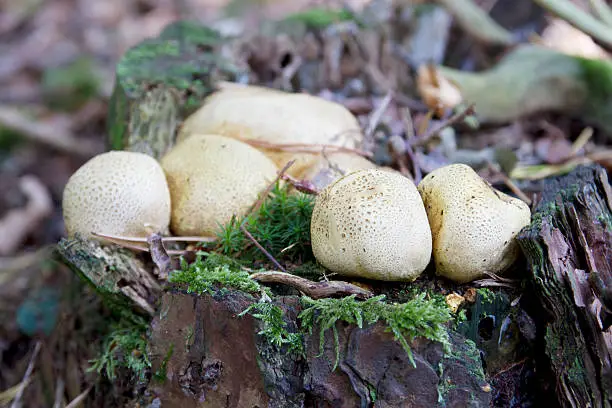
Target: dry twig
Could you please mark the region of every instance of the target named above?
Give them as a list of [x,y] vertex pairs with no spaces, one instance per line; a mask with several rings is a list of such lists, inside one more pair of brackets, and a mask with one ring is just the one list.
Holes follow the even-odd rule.
[[361,155],[365,157],[373,157],[372,153],[358,149],[335,145],[319,144],[296,143],[284,144],[280,144],[256,140],[240,138],[237,139],[254,147],[264,148],[269,150],[286,151],[301,153],[306,153],[319,154],[324,149],[332,151],[353,153]]
[[260,272],[250,275],[250,278],[262,283],[278,283],[290,286],[302,292],[308,296],[314,299],[342,296],[356,295],[357,298],[366,299],[373,296],[372,292],[355,285],[341,281],[330,281],[314,282],[304,278],[284,272],[279,272],[271,271],[269,272]]
[[260,244],[250,233],[243,224],[242,226],[241,224],[240,228],[247,237],[256,246],[275,266],[281,270],[281,271],[286,272],[285,268]]
[[295,162],[295,160],[291,160],[285,164],[285,166],[281,170],[277,172],[277,176],[275,178],[266,188],[260,195],[260,196],[256,202],[247,212],[244,217],[245,222],[251,212],[252,213],[258,211],[264,201],[276,184],[283,176],[287,171]]
[[408,141],[409,144],[416,146],[420,146],[425,144],[434,137],[438,135],[442,130],[452,125],[461,121],[470,115],[474,113],[474,104],[468,105],[468,107],[461,111],[456,113],[443,121],[439,125],[434,127],[421,136],[417,136],[417,137]]
[[86,140],[80,140],[70,133],[68,129],[59,129],[39,123],[35,122],[21,114],[18,110],[4,106],[0,106],[0,124],[5,127],[14,131],[33,141],[47,145],[60,151],[86,158],[89,158],[99,153],[98,149],[93,144]]
[[5,255],[14,253],[26,238],[30,234],[35,230],[44,219],[50,215],[53,209],[53,205],[50,194],[45,185],[35,177],[31,176],[23,176],[20,181],[20,188],[26,196],[28,200],[26,206],[22,208],[17,208],[10,211],[0,220],[0,255]]
[[37,341],[33,352],[27,367],[26,371],[20,384],[20,388],[18,389],[12,404],[11,403],[11,408],[21,408],[22,404],[21,400],[27,384],[29,384],[30,380],[34,367],[37,358],[41,348],[41,340]]
[[500,169],[498,165],[493,164],[491,161],[487,160],[487,165],[490,171],[499,176],[504,182],[509,189],[520,199],[525,202],[528,206],[532,206],[532,200]]
[[388,91],[378,107],[376,109],[370,116],[366,130],[365,135],[366,139],[371,140],[373,136],[376,129],[393,98],[393,91]]

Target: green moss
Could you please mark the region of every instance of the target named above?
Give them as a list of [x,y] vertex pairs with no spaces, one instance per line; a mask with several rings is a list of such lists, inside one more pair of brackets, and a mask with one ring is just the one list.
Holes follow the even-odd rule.
[[245,310],[238,315],[242,317],[247,314],[251,314],[255,318],[260,320],[263,324],[263,329],[257,334],[264,336],[270,344],[279,347],[288,346],[288,352],[293,353],[304,354],[303,334],[298,332],[288,332],[287,325],[283,318],[284,313],[280,307],[269,302],[258,302],[251,305]]
[[[230,288],[249,293],[257,293],[268,289],[262,287],[255,281],[251,279],[248,272],[234,268],[231,268],[229,264],[216,264],[216,266],[207,265],[207,259],[203,253],[199,253],[196,260],[192,263],[188,264],[182,259],[181,270],[175,271],[169,276],[169,282],[179,285],[184,285],[189,293],[205,294],[203,293],[215,294],[218,289],[222,290]],[[211,263],[219,263],[218,258],[212,258]]]
[[426,300],[424,293],[407,302],[399,304],[383,302],[385,295],[377,296],[364,301],[357,301],[354,295],[339,299],[320,299],[314,300],[305,296],[301,297],[304,309],[299,316],[303,329],[311,333],[315,324],[319,326],[320,332],[320,350],[322,354],[326,330],[332,329],[335,343],[336,360],[334,366],[335,370],[339,361],[339,344],[336,323],[340,321],[356,325],[361,328],[381,321],[386,325],[388,331],[393,333],[395,340],[399,342],[407,354],[412,364],[415,365],[408,341],[416,337],[422,337],[448,345],[448,335],[444,325],[451,317],[448,307],[436,300]]
[[356,16],[349,9],[334,10],[323,8],[318,8],[314,7],[302,12],[296,13],[290,15],[280,22],[282,24],[304,24],[307,28],[314,29],[323,29],[335,23],[347,21],[355,20]]
[[167,378],[167,366],[168,362],[172,355],[174,350],[174,345],[171,345],[166,355],[161,363],[160,367],[153,375],[153,380],[158,381],[156,382],[163,383]]
[[146,333],[148,326],[148,322],[143,318],[124,311],[110,324],[110,330],[104,339],[102,349],[98,358],[90,360],[91,365],[88,370],[89,372],[94,371],[105,376],[112,381],[117,377],[118,370],[123,369],[127,369],[136,380],[143,381],[151,366],[150,360],[147,354],[147,346]]
[[314,201],[312,196],[301,193],[290,193],[289,186],[281,186],[278,182],[256,212],[243,219],[233,219],[226,225],[220,228],[218,235],[218,243],[207,246],[211,249],[233,258],[251,262],[258,261],[268,261],[264,255],[245,235],[240,228],[242,224],[259,243],[277,259],[305,262],[309,260],[314,261],[310,245],[310,223]]
[[481,298],[483,303],[486,303],[491,304],[495,301],[496,295],[493,291],[487,288],[479,288],[478,290],[477,288],[477,293]]

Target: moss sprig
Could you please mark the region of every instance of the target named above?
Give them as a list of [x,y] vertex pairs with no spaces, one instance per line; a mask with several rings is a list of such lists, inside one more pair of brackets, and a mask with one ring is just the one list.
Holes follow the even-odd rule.
[[333,370],[337,367],[339,360],[339,341],[336,323],[340,321],[356,325],[360,328],[381,321],[387,326],[386,330],[392,332],[396,341],[400,343],[407,354],[412,365],[416,366],[408,341],[419,336],[441,343],[447,347],[449,343],[447,331],[444,324],[452,318],[447,306],[435,300],[427,300],[424,293],[407,302],[399,304],[384,302],[385,295],[380,295],[364,301],[357,301],[354,295],[339,299],[319,299],[315,300],[305,296],[302,297],[302,304],[306,307],[299,315],[303,327],[311,334],[315,324],[320,325],[320,334],[319,343],[321,356],[324,351],[325,332],[331,328],[334,337],[336,357]]
[[238,269],[239,262],[226,263],[222,262],[225,257],[217,254],[208,254],[201,252],[197,256],[195,261],[189,264],[184,260],[181,260],[181,269],[174,272],[169,276],[168,281],[175,284],[182,284],[186,286],[187,292],[201,294],[207,293],[214,294],[217,289],[224,289],[231,288],[251,294],[269,290],[250,278],[249,272]]
[[115,379],[117,375],[117,371],[122,368],[126,369],[139,381],[144,381],[148,371],[151,367],[151,363],[147,353],[147,344],[146,333],[148,326],[148,322],[143,318],[125,311],[115,322],[111,323],[111,329],[105,337],[103,341],[102,349],[98,357],[89,361],[90,365],[88,372],[96,371],[99,374],[103,374],[111,381]]
[[261,205],[256,211],[241,219],[235,218],[225,225],[220,227],[219,233],[217,234],[218,240],[214,247],[209,248],[233,258],[252,261],[265,259],[264,255],[246,238],[240,228],[242,224],[259,243],[277,259],[295,260],[299,258],[302,262],[313,258],[310,246],[310,221],[314,204],[314,200],[312,196],[297,192],[290,192],[290,186],[276,183]]
[[247,314],[251,314],[255,318],[263,322],[263,329],[257,334],[264,336],[268,342],[278,347],[288,345],[288,353],[297,353],[303,356],[304,352],[303,334],[299,332],[288,332],[287,325],[283,318],[284,313],[280,307],[269,302],[258,302],[252,304],[238,315],[241,317]]

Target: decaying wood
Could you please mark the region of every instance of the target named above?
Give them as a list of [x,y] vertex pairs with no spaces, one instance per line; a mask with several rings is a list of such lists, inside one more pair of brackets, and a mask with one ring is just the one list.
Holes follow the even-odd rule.
[[103,246],[94,241],[82,239],[78,236],[72,239],[62,239],[57,246],[57,250],[68,266],[87,282],[92,284],[105,299],[125,304],[129,307],[136,305],[138,310],[145,312],[150,315],[154,314],[154,304],[161,292],[161,288],[142,260],[129,250],[115,246]]
[[529,263],[535,289],[548,316],[545,338],[546,351],[557,378],[557,393],[560,403],[566,407],[612,407],[612,329],[609,324],[609,313],[611,309],[612,264],[612,193],[605,170],[597,166],[582,166],[565,176],[547,180],[541,199],[535,211],[532,224],[520,234],[519,241]]
[[314,299],[342,296],[356,295],[358,299],[366,299],[373,296],[372,292],[355,285],[341,281],[330,281],[314,282],[298,276],[282,272],[268,271],[270,272],[260,272],[250,275],[251,278],[259,282],[266,283],[278,283],[290,286],[302,292],[306,295]]

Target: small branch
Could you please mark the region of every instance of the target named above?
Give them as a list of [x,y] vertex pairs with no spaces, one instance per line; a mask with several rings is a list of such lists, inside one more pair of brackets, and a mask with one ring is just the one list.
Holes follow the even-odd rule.
[[260,196],[253,206],[247,212],[244,217],[245,222],[251,213],[258,211],[264,201],[276,184],[283,176],[286,172],[295,162],[295,160],[291,160],[285,164],[285,165],[281,170],[277,172],[277,175],[273,181],[269,183],[265,190],[260,194]]
[[418,146],[426,144],[429,140],[438,135],[443,129],[461,121],[470,115],[474,113],[474,104],[472,104],[462,111],[458,112],[443,121],[437,126],[431,129],[423,135],[409,140],[408,143],[412,145]]
[[242,226],[241,224],[240,228],[243,232],[256,246],[275,266],[281,270],[281,271],[286,272],[285,268],[260,244],[250,233],[243,224]]
[[492,19],[485,11],[470,0],[435,0],[450,12],[455,18],[460,26],[473,37],[485,43],[507,46],[514,44],[512,34]]
[[76,408],[80,406],[80,405],[85,399],[91,390],[93,386],[90,386],[84,391],[71,401],[65,408]]
[[12,254],[17,251],[28,236],[39,227],[43,220],[49,216],[53,210],[53,204],[50,193],[45,185],[34,176],[27,175],[22,177],[19,184],[20,189],[27,198],[27,204],[23,207],[15,208],[8,211],[0,220],[0,255],[5,255]]
[[388,91],[378,107],[376,109],[370,116],[367,127],[365,133],[366,139],[371,139],[376,129],[388,107],[393,98],[393,91]]
[[603,43],[608,49],[612,49],[612,29],[604,23],[598,20],[593,16],[578,7],[568,0],[534,0],[535,3],[544,8],[553,14],[566,21],[573,26],[578,29]]
[[31,357],[25,373],[16,394],[12,404],[11,403],[11,408],[19,408],[22,406],[21,399],[25,390],[26,385],[29,384],[30,380],[34,367],[37,358],[41,348],[41,342],[39,339],[36,343],[33,353]]
[[313,195],[318,195],[319,191],[317,187],[309,180],[299,180],[290,176],[286,174],[281,178],[288,182],[297,190],[303,193]]
[[17,110],[6,106],[0,106],[0,126],[5,127],[14,131],[33,141],[44,144],[63,152],[79,156],[85,158],[89,158],[101,152],[91,143],[85,140],[80,140],[70,133],[68,129],[61,129],[41,123],[38,123],[30,118],[26,117]]
[[[133,241],[127,240],[122,239],[121,237],[92,232],[93,236],[97,237],[109,242],[125,248],[137,251],[146,252],[150,252],[150,248],[146,245],[137,245],[140,243],[147,243],[147,238],[138,238]],[[188,251],[182,250],[166,250],[167,254],[172,255],[183,255]],[[137,238],[135,237],[128,237],[131,238]]]
[[250,278],[263,283],[278,283],[290,286],[302,292],[308,296],[314,299],[342,296],[356,295],[357,298],[364,299],[372,297],[373,293],[353,284],[341,281],[332,281],[314,282],[309,280],[289,273],[277,272],[259,272],[250,275]]
[[289,144],[281,144],[273,143],[257,140],[238,138],[241,141],[255,147],[265,148],[271,150],[286,151],[302,153],[309,153],[318,154],[324,149],[339,152],[346,152],[358,154],[367,157],[372,157],[373,153],[357,149],[341,146],[322,144],[293,143]]
[[503,173],[500,168],[492,163],[487,159],[487,165],[490,171],[501,177],[504,182],[509,189],[519,198],[523,201],[529,206],[532,204],[532,200],[512,181],[507,175]]
[[[174,237],[160,237],[163,242],[214,242],[218,239],[216,237],[204,236],[182,236]],[[135,237],[115,235],[98,233],[94,232],[93,235],[103,238],[124,241],[147,243],[148,239],[145,237]]]

